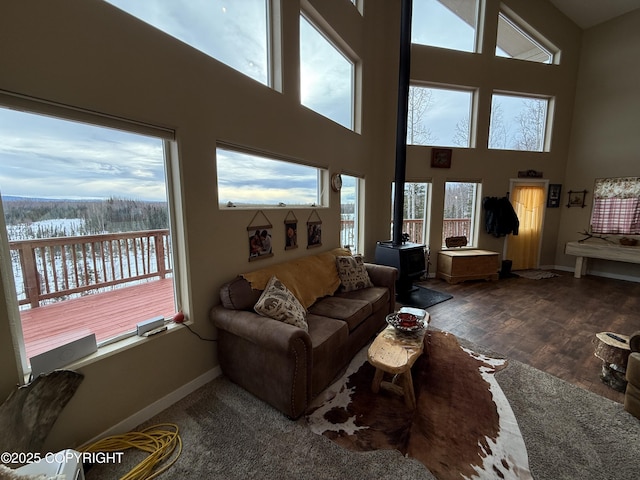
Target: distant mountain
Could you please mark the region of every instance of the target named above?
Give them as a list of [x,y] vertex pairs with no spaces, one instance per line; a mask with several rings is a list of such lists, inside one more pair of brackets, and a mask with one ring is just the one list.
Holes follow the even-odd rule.
[[[21,201],[44,202],[49,202],[56,201],[54,202],[78,201],[82,201],[83,199],[60,199],[33,197],[29,197],[6,195],[2,195],[2,200],[6,202],[17,201]],[[91,201],[96,199],[84,199]]]

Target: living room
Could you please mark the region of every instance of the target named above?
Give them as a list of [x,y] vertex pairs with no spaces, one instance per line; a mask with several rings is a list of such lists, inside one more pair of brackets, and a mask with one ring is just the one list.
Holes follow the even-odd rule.
[[[388,240],[394,170],[400,12],[400,2],[367,0],[357,9],[347,0],[279,1],[280,47],[274,87],[261,84],[107,3],[96,0],[78,0],[66,2],[22,1],[3,6],[0,90],[3,105],[54,114],[62,108],[161,127],[175,132],[173,174],[176,202],[177,274],[181,279],[177,302],[196,332],[209,339],[217,336],[208,312],[218,302],[219,287],[239,273],[256,269],[248,260],[247,229],[259,209],[220,208],[217,189],[216,151],[221,143],[268,154],[332,172],[363,178],[367,185],[362,200],[361,254],[372,261],[377,240]],[[590,195],[596,178],[638,176],[636,156],[640,141],[634,129],[640,98],[637,86],[640,68],[629,60],[640,55],[639,10],[583,31],[547,1],[485,1],[482,53],[472,54],[425,46],[413,46],[411,81],[477,89],[474,148],[454,148],[450,168],[430,168],[430,146],[407,147],[407,180],[432,184],[430,244],[435,252],[441,246],[444,190],[445,181],[470,181],[482,183],[482,196],[503,196],[519,171],[537,170],[552,184],[562,184],[562,206],[568,191],[587,190],[586,208],[549,208],[546,214],[539,265],[571,272],[576,258],[564,254],[564,244],[578,239],[590,220]],[[181,327],[124,349],[113,348],[79,369],[85,380],[58,419],[45,446],[48,451],[78,445],[106,432],[130,428],[220,374],[214,344],[203,342]],[[298,28],[301,9],[360,61],[357,117],[352,131],[300,105]],[[549,149],[538,153],[487,148],[492,91],[531,93],[555,99]],[[496,18],[503,4],[562,52],[560,63],[549,65],[495,57]],[[20,383],[19,352],[12,339],[11,324],[15,315],[3,276],[0,322],[0,394],[4,399]],[[316,212],[322,220],[322,251],[339,246],[340,222],[339,193],[327,191],[327,204],[295,210],[301,223]],[[638,281],[639,266],[596,260],[590,270],[603,276]],[[273,256],[259,261],[261,266],[308,255],[306,247],[286,251],[284,230],[273,228]],[[502,252],[504,240],[481,232],[476,247]],[[272,225],[284,224],[288,208],[263,209]]]

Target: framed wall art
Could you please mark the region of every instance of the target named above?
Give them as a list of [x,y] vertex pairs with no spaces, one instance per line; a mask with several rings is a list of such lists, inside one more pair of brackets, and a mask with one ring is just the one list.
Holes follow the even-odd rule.
[[431,153],[431,168],[451,168],[452,153],[452,149],[448,148],[432,148]]
[[[247,228],[249,248],[249,261],[252,261],[273,256],[272,243],[271,244],[272,234],[272,226],[265,214],[261,211],[258,211],[254,216]],[[259,215],[263,217],[263,221],[257,218]]]
[[289,211],[284,221],[285,229],[285,250],[288,250],[298,248],[297,237],[297,223],[298,221],[293,211]]
[[561,192],[562,184],[550,184],[548,189],[547,208],[558,208],[560,205]]
[[313,210],[309,217],[307,221],[307,248],[313,248],[318,247],[322,245],[322,222],[316,210]]
[[585,199],[587,191],[586,190],[578,191],[571,191],[571,189],[568,193],[568,201],[567,208],[574,207],[578,207],[585,208]]

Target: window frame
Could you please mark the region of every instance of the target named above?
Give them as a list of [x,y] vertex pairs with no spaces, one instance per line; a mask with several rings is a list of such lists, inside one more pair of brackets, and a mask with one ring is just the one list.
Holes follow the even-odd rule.
[[313,14],[305,9],[301,8],[299,14],[299,24],[304,20],[313,29],[351,66],[349,83],[350,85],[350,94],[349,125],[346,125],[307,104],[303,103],[302,96],[302,49],[300,46],[302,42],[300,31],[298,37],[299,45],[299,79],[300,105],[343,127],[356,133],[359,133],[360,124],[359,113],[359,100],[360,66],[360,62],[355,54],[335,32],[330,33],[319,26],[320,22],[315,19]]
[[482,182],[478,180],[445,180],[444,185],[443,210],[443,215],[442,219],[443,223],[441,243],[441,249],[446,250],[450,249],[445,245],[445,236],[444,221],[449,219],[444,218],[445,212],[444,204],[446,206],[447,184],[452,183],[474,184],[475,188],[474,197],[472,205],[471,220],[469,231],[471,235],[471,238],[467,238],[468,242],[465,248],[470,249],[478,248],[479,241],[482,195]]
[[[481,53],[482,37],[482,24],[481,20],[483,15],[481,13],[484,9],[484,0],[472,0],[475,4],[475,9],[474,14],[475,24],[473,27],[474,32],[473,36],[472,47],[469,49],[454,48],[450,46],[436,45],[429,43],[423,43],[411,40],[413,44],[435,48],[439,48],[466,53]],[[443,8],[448,8],[445,4],[446,0],[434,0],[442,5]],[[417,15],[415,14],[416,6],[414,3],[414,13],[413,18],[419,20]],[[462,18],[458,17],[462,22],[466,21]],[[412,25],[412,33],[416,30]],[[457,16],[456,12],[450,12]]]
[[[280,209],[284,208],[293,209],[327,208],[329,204],[328,186],[329,184],[329,169],[301,161],[297,159],[278,154],[270,153],[266,153],[258,149],[227,143],[219,140],[216,144],[216,188],[218,210],[226,210],[235,209],[239,210],[272,209]],[[272,203],[250,203],[236,204],[232,201],[222,204],[220,198],[220,178],[217,158],[219,150],[222,150],[252,157],[261,158],[268,161],[272,161],[290,164],[295,166],[315,169],[317,178],[316,202],[311,203],[289,204],[284,202]]]
[[[183,220],[179,217],[180,205],[179,185],[174,182],[179,178],[179,165],[177,143],[175,131],[169,128],[66,105],[11,92],[0,90],[0,107],[35,115],[46,116],[61,120],[82,123],[105,129],[113,129],[133,134],[156,138],[163,142],[163,164],[165,172],[165,183],[169,221],[170,243],[172,254],[174,302],[177,311],[182,311],[185,306],[182,283],[182,266],[185,253],[183,249],[183,234],[177,226]],[[13,270],[9,253],[9,243],[2,202],[0,202],[0,262],[2,278],[2,286],[6,301],[11,335],[13,340],[20,377],[26,382],[31,372],[25,346]],[[135,330],[130,330],[113,337],[97,342],[98,352],[73,364],[77,366],[90,363],[120,348],[127,348],[140,341]]]
[[[428,82],[411,82],[410,89],[418,88],[456,93],[469,94],[468,113],[468,138],[467,146],[462,146],[454,144],[453,140],[445,143],[438,140],[428,141],[429,139],[424,143],[409,143],[410,128],[412,130],[411,122],[407,118],[407,137],[405,141],[407,145],[452,148],[464,148],[469,149],[475,147],[475,124],[476,126],[475,114],[477,99],[477,89],[472,87],[468,87],[457,85],[432,83]],[[449,132],[453,139],[456,135],[456,129],[460,122],[464,122],[467,118],[465,117],[458,121],[455,125],[453,131]],[[409,103],[407,115],[409,117],[413,110]],[[429,109],[427,105],[422,115],[427,116]],[[427,135],[430,135],[429,128],[427,124]],[[428,123],[438,123],[437,119]]]
[[[496,150],[539,153],[549,152],[551,144],[551,137],[553,126],[553,119],[555,108],[555,100],[553,96],[540,95],[532,93],[503,91],[497,90],[493,90],[491,97],[491,109],[487,145],[488,150]],[[502,148],[491,145],[492,131],[495,110],[494,105],[494,101],[496,97],[501,97],[516,98],[523,100],[546,101],[545,118],[545,122],[542,131],[543,138],[540,142],[540,150],[515,149],[515,145],[506,146]],[[518,140],[513,136],[513,142]]]
[[548,62],[544,62],[522,58],[518,58],[506,55],[499,55],[496,50],[501,49],[498,44],[498,36],[499,30],[497,31],[494,55],[497,57],[543,64],[546,65],[560,65],[561,51],[554,45],[543,35],[538,32],[512,10],[501,4],[497,21],[499,25],[501,19],[510,27],[524,39],[550,57]]
[[[217,57],[205,50],[193,45],[199,42],[191,42],[177,36],[173,33],[153,23],[148,18],[143,18],[133,13],[123,5],[114,3],[110,0],[103,0],[111,6],[118,9],[156,29],[164,33],[177,41],[181,42],[211,58],[224,64],[236,71],[259,83],[267,86],[281,92],[282,90],[282,80],[280,74],[276,75],[280,70],[281,60],[282,56],[280,47],[282,44],[281,32],[282,28],[274,23],[283,16],[279,12],[281,0],[263,0],[265,7],[264,15],[266,24],[265,41],[265,52],[266,72],[264,72],[264,81],[253,76],[235,66],[231,65],[225,60]],[[126,7],[135,3],[133,2],[127,2]],[[134,2],[141,4],[144,2]]]
[[[341,176],[343,181],[342,188],[340,192],[340,197],[341,219],[342,221],[342,195],[349,182],[345,182],[345,179],[354,179],[355,188],[354,197],[354,223],[353,227],[354,235],[354,245],[349,245],[353,253],[359,254],[363,252],[363,229],[364,225],[363,216],[363,204],[365,181],[363,177],[343,173]],[[340,236],[341,240],[341,246],[345,246],[342,241],[343,239],[343,229],[341,228]]]
[[[432,194],[433,188],[432,181],[420,180],[407,180],[404,184],[404,200],[403,211],[407,206],[407,185],[411,184],[424,185],[425,189],[424,205],[423,206],[424,212],[421,219],[423,222],[421,231],[422,241],[418,241],[419,239],[409,237],[409,241],[415,243],[424,244],[430,248],[431,221],[432,207]],[[391,220],[390,224],[391,228],[391,236],[393,236],[393,217],[395,197],[395,190],[396,186],[394,181],[391,186],[391,205],[392,209],[391,214]],[[403,213],[403,224],[405,220],[419,220],[417,219],[408,219]]]

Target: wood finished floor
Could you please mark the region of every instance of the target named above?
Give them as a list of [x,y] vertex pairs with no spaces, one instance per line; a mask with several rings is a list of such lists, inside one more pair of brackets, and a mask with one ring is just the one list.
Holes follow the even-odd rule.
[[548,279],[536,280],[514,277],[492,282],[472,281],[452,285],[442,280],[432,279],[419,283],[425,287],[452,294],[452,299],[427,309],[431,316],[431,325],[488,348],[507,357],[532,366],[578,386],[620,403],[624,402],[624,394],[612,389],[600,381],[601,361],[595,357],[593,339],[597,332],[610,331],[629,335],[640,328],[640,283],[589,276],[576,279],[571,273],[556,271],[560,276]]

